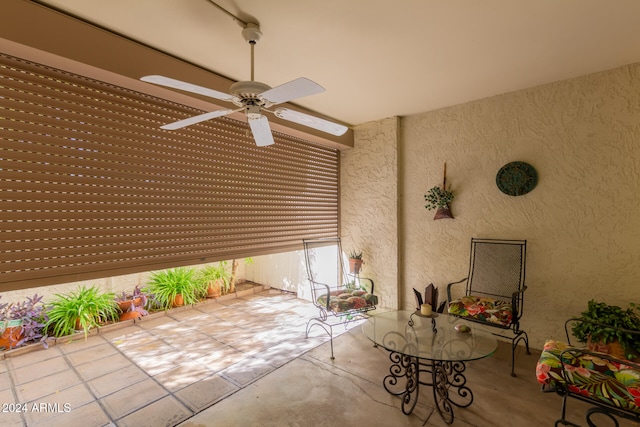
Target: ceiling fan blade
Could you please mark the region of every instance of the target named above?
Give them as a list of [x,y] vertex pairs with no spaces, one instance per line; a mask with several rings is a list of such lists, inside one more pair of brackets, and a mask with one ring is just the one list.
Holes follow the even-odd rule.
[[249,118],[248,121],[257,146],[266,146],[274,144],[273,136],[270,127],[268,120],[265,116],[261,116],[258,118]]
[[302,77],[268,90],[260,94],[272,104],[280,104],[295,99],[323,92],[326,90],[323,87],[312,81],[306,78]]
[[139,78],[143,81],[156,84],[163,86],[181,90],[202,95],[221,100],[231,101],[232,97],[231,95],[211,89],[160,75],[150,75]]
[[320,118],[296,111],[285,108],[278,108],[273,112],[277,117],[296,123],[322,131],[336,136],[340,136],[347,132],[348,127]]
[[234,112],[240,110],[233,110],[228,109],[224,110],[217,110],[212,112],[206,113],[171,123],[161,126],[161,129],[174,130],[198,123],[218,117],[230,114]]

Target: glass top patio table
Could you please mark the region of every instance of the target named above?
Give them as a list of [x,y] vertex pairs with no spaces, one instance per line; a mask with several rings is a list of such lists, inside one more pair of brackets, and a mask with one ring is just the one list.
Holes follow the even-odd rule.
[[[425,317],[414,311],[394,311],[377,314],[368,318],[362,326],[363,334],[373,342],[389,351],[401,354],[410,357],[435,361],[469,361],[484,358],[493,354],[497,347],[497,338],[478,323],[474,323],[446,314],[436,314],[432,317]],[[456,325],[464,325],[469,328],[468,332],[460,332],[456,329]]]

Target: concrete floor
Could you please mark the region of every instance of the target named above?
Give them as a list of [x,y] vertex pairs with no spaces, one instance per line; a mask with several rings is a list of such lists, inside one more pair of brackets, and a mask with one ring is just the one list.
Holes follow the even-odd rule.
[[[182,427],[239,426],[445,426],[434,408],[431,388],[423,387],[414,413],[408,417],[400,412],[400,399],[387,393],[381,384],[390,367],[388,352],[374,347],[355,324],[347,331],[339,327],[340,336],[334,340],[336,360],[330,360],[328,337],[317,327],[308,340],[304,338],[305,321],[315,314],[315,307],[289,293],[258,288],[260,292],[244,292],[237,298],[205,303],[189,309],[173,310],[165,315],[154,315],[136,323],[105,328],[87,339],[76,338],[70,343],[59,343],[45,350],[6,354],[0,365],[0,426],[178,426]],[[535,365],[539,352],[527,356],[521,349],[517,355],[516,379],[509,375],[509,344],[501,343],[493,357],[468,363],[466,375],[475,398],[469,408],[455,408],[454,426],[536,426],[552,426],[560,414],[561,398],[554,394],[543,394],[535,378]],[[568,419],[584,426],[585,404],[570,399]],[[620,426],[630,427],[638,424],[622,420]]]

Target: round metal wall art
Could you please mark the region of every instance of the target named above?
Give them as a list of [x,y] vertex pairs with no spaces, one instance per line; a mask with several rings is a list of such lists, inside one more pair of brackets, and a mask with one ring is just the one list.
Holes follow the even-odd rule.
[[534,167],[527,163],[518,161],[505,164],[498,172],[496,176],[496,184],[501,191],[506,194],[512,196],[518,196],[526,194],[533,190],[537,186],[538,178],[537,172]]

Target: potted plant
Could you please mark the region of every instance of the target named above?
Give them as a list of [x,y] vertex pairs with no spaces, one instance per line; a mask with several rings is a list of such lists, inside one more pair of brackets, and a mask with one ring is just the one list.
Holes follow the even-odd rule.
[[227,269],[227,261],[223,261],[218,263],[209,265],[198,271],[196,280],[199,282],[202,289],[206,289],[206,298],[212,298],[219,297],[228,292],[230,284],[231,274]]
[[637,359],[640,355],[640,342],[637,337],[628,334],[623,330],[640,331],[640,313],[638,313],[638,305],[632,303],[625,310],[620,307],[590,300],[586,311],[582,312],[572,328],[573,335],[581,342],[587,343],[592,350],[608,353],[629,360]]
[[437,210],[434,219],[453,218],[449,205],[454,198],[454,194],[449,190],[446,189],[446,162],[444,165],[444,170],[443,183],[441,187],[436,186],[430,189],[424,197],[426,202],[425,208],[429,210]]
[[145,289],[146,292],[154,295],[154,300],[161,308],[166,309],[179,306],[193,304],[197,302],[202,294],[202,287],[195,276],[195,268],[178,267],[172,269],[159,271],[152,273],[148,285]]
[[0,303],[0,349],[10,349],[22,346],[37,341],[42,342],[46,349],[47,346],[46,339],[48,337],[44,333],[45,322],[47,321],[47,316],[44,304],[42,302],[43,297],[36,294],[31,298],[27,297],[24,301],[9,304],[5,303]]
[[148,312],[145,308],[148,301],[148,295],[140,289],[139,285],[136,285],[132,293],[123,292],[120,294],[116,295],[115,300],[120,311],[119,321],[121,321],[139,318],[148,315]]
[[363,255],[362,251],[351,250],[349,253],[349,261],[350,273],[355,274],[359,274],[363,263],[364,263],[363,258],[362,260]]
[[83,330],[86,339],[91,328],[96,327],[109,321],[115,321],[118,317],[118,308],[115,302],[115,293],[102,293],[96,286],[88,287],[82,286],[66,295],[55,294],[56,299],[47,307],[48,320],[45,325],[47,331],[57,337],[73,334],[77,330]]
[[424,206],[429,210],[437,210],[434,219],[453,218],[453,216],[450,210],[449,205],[454,198],[453,192],[440,187],[436,186],[431,188],[425,196],[426,205]]

